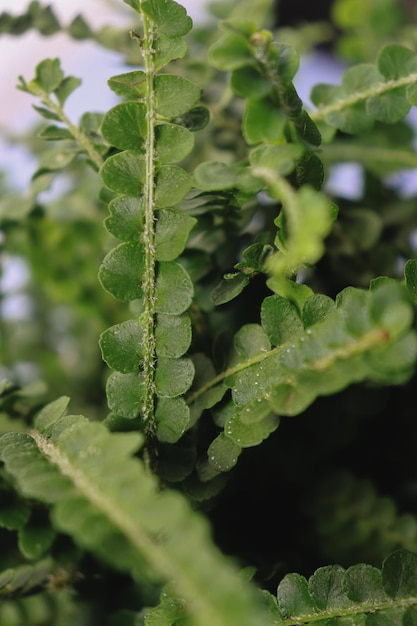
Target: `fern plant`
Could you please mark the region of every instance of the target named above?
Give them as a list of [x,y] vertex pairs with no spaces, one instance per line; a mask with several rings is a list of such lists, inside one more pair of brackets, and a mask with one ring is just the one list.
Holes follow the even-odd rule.
[[[298,52],[276,36],[272,2],[240,2],[225,9],[219,33],[195,28],[185,9],[173,0],[125,0],[132,14],[132,31],[95,30],[81,16],[62,26],[50,8],[33,1],[23,16],[0,15],[0,30],[17,35],[31,27],[48,36],[62,29],[75,39],[89,39],[120,52],[127,67],[107,82],[120,101],[105,114],[86,112],[77,125],[66,116],[66,100],[79,85],[79,79],[65,75],[58,58],[41,61],[32,80],[19,77],[19,88],[37,99],[35,108],[47,123],[38,134],[53,147],[40,150],[40,164],[25,195],[9,194],[0,205],[6,250],[18,250],[39,278],[41,295],[32,295],[59,313],[74,298],[67,337],[80,349],[88,334],[76,332],[89,319],[102,356],[74,386],[76,413],[67,412],[69,397],[22,385],[14,373],[1,387],[1,529],[0,616],[2,624],[87,624],[163,626],[354,625],[414,624],[417,620],[417,561],[415,507],[415,468],[409,468],[416,432],[409,414],[401,410],[398,442],[377,437],[412,392],[417,352],[415,321],[417,270],[413,245],[414,202],[391,187],[387,176],[416,163],[408,114],[417,103],[417,53],[390,36],[376,57],[348,67],[338,85],[316,84],[310,110],[297,93]],[[326,184],[331,166],[353,160],[363,168],[364,192],[357,204],[327,193]],[[62,252],[63,232],[72,236],[71,255],[85,254],[85,272],[96,266],[99,277],[92,282],[62,262],[64,288],[55,290],[56,277],[38,251]],[[48,204],[42,195],[60,175],[71,179],[71,191]],[[5,319],[5,366],[13,374],[11,333],[15,324]],[[334,15],[340,17],[348,3],[339,0]],[[46,383],[55,381],[44,364]],[[381,451],[395,463],[380,462]],[[58,207],[69,206],[65,221]]]

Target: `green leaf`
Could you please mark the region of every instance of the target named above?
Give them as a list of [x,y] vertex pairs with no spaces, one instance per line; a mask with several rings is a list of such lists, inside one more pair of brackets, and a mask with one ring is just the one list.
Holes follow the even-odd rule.
[[132,100],[140,98],[144,96],[146,88],[146,75],[144,71],[139,70],[135,70],[130,72],[124,73],[111,77],[108,81],[108,85],[113,92],[117,95]]
[[155,52],[154,57],[154,63],[155,71],[159,70],[170,62],[184,57],[187,51],[187,46],[184,40],[179,36],[174,37],[165,35],[158,31],[153,43],[153,48]]
[[140,244],[129,242],[121,244],[109,252],[104,259],[100,267],[98,276],[103,288],[114,296],[114,297],[122,302],[126,302],[142,297],[142,276],[144,269],[144,253],[143,246]]
[[142,151],[143,141],[146,135],[146,108],[144,104],[139,102],[125,102],[115,106],[107,112],[103,119],[101,129],[103,135],[108,143],[122,150]]
[[252,150],[249,157],[252,168],[263,168],[277,171],[283,175],[287,175],[293,171],[296,161],[302,157],[304,150],[302,146],[298,144],[282,144],[280,145],[262,145]]
[[410,259],[406,262],[404,270],[405,283],[409,293],[415,305],[417,302],[417,259]]
[[246,37],[238,33],[227,33],[220,38],[209,50],[209,60],[216,68],[227,71],[255,64],[251,47]]
[[129,320],[106,329],[101,335],[99,342],[102,354],[102,357],[111,368],[121,373],[138,372],[140,363],[143,356],[142,346],[143,334],[142,328],[138,321],[133,320]]
[[128,419],[134,419],[138,417],[142,409],[142,403],[144,391],[143,381],[138,373],[125,373],[113,372],[109,377],[107,381],[106,388],[107,397],[109,408],[117,414]]
[[243,274],[239,272],[234,274],[226,275],[222,281],[213,290],[211,294],[211,301],[217,306],[228,302],[237,297],[249,283],[249,279]]
[[404,88],[391,89],[390,92],[382,95],[373,97],[368,99],[366,107],[367,111],[372,117],[381,122],[392,124],[401,121],[408,113],[412,105],[406,100],[406,92]]
[[207,452],[209,461],[210,463],[217,471],[222,472],[230,471],[236,464],[242,448],[232,440],[221,433],[210,445]]
[[314,601],[309,592],[308,584],[306,579],[298,574],[294,573],[290,573],[285,576],[278,586],[277,595],[280,613],[284,619],[297,619],[302,620],[302,616],[307,615],[313,615],[317,613],[317,608]]
[[155,235],[156,255],[157,261],[171,261],[176,259],[183,251],[186,245],[190,232],[197,222],[196,218],[190,216],[185,213],[168,209],[160,209],[157,214],[156,230]]
[[39,136],[43,139],[48,141],[49,140],[54,141],[66,139],[73,139],[71,132],[67,129],[56,126],[51,125],[41,130]]
[[225,435],[231,439],[239,446],[244,448],[258,445],[272,433],[279,426],[279,417],[271,412],[269,409],[263,418],[249,423],[245,422],[240,418],[240,414],[236,413],[227,419],[225,426]]
[[156,306],[156,312],[169,315],[180,315],[190,306],[194,293],[193,284],[186,270],[179,264],[172,262],[160,262],[156,283],[156,291],[157,295]]
[[59,87],[64,77],[64,75],[60,66],[60,60],[57,58],[53,59],[45,59],[38,64],[36,68],[36,76],[35,81],[38,86],[48,94],[54,91]]
[[170,398],[166,397],[164,398],[159,398],[155,414],[155,418],[157,425],[157,437],[159,441],[167,443],[174,443],[178,441],[184,433],[189,423],[190,417],[190,410],[183,398],[179,397]]
[[15,568],[10,568],[1,572],[0,577],[0,596],[16,598],[34,593],[38,593],[41,588],[46,586],[53,576],[56,569],[56,565],[51,558],[46,558],[36,563],[22,565]]
[[191,188],[191,176],[183,169],[174,165],[163,165],[160,169],[157,175],[155,193],[155,201],[156,205],[159,209],[172,207],[179,203],[184,198]]
[[39,411],[36,418],[35,423],[36,428],[40,429],[44,429],[48,428],[50,424],[54,422],[65,413],[70,400],[70,398],[66,396],[63,396],[48,404]]
[[63,107],[67,99],[75,89],[77,89],[81,84],[81,79],[72,76],[68,76],[63,79],[59,85],[54,91],[59,102],[62,107]]
[[129,196],[118,196],[109,202],[108,207],[110,214],[104,221],[107,230],[116,237],[124,241],[137,241],[138,235],[142,228],[143,212],[142,199]]
[[210,113],[206,106],[196,106],[186,113],[179,117],[175,118],[175,123],[183,126],[192,132],[200,130],[206,127],[209,122],[210,118]]
[[169,315],[159,314],[157,317],[156,332],[156,351],[158,356],[163,357],[177,358],[183,355],[188,349],[191,343],[192,335],[190,316],[186,313],[179,315]]
[[330,311],[334,310],[335,306],[335,302],[329,297],[323,294],[314,294],[305,300],[302,310],[301,317],[304,327],[307,328],[323,320]]
[[41,525],[35,520],[31,519],[28,524],[19,530],[18,537],[18,544],[20,552],[24,555],[26,559],[36,560],[41,558],[51,546],[56,536],[54,529],[49,524],[49,520],[47,517]]
[[273,88],[270,81],[260,74],[257,68],[249,66],[247,66],[234,70],[231,75],[231,87],[235,93],[244,98],[260,99],[270,94]]
[[246,140],[249,144],[266,143],[279,143],[283,140],[286,123],[286,119],[282,112],[277,107],[269,98],[248,99],[246,103],[246,108],[243,123],[243,132]]
[[377,63],[379,71],[387,80],[394,80],[407,75],[412,71],[417,71],[417,55],[410,48],[396,44],[391,44],[384,47],[379,54]]
[[155,128],[156,142],[156,148],[158,159],[161,164],[169,164],[182,161],[192,150],[194,146],[194,137],[190,130],[176,124],[160,124]]
[[145,181],[145,161],[143,156],[132,150],[127,150],[109,157],[104,163],[100,171],[104,185],[114,192],[130,196],[136,196],[140,195]]
[[280,345],[294,338],[303,331],[303,325],[297,312],[296,307],[287,300],[278,295],[275,295],[264,298],[261,309],[261,318],[262,326],[274,347]]
[[155,88],[156,108],[158,113],[164,117],[171,118],[182,115],[193,108],[199,100],[201,95],[201,89],[194,82],[176,75],[168,74],[160,74],[155,77]]
[[267,352],[271,347],[269,340],[261,326],[257,324],[246,324],[237,332],[234,338],[234,349],[240,361],[249,359],[254,356]]
[[176,36],[183,36],[189,32],[192,27],[192,20],[187,14],[185,8],[173,0],[146,0],[142,3],[141,7],[145,14],[149,16],[154,21],[158,31],[171,37]]
[[182,395],[189,389],[192,383],[194,375],[194,368],[192,360],[186,357],[175,359],[164,357],[159,357],[156,367],[155,381],[157,393],[159,397],[172,398]]

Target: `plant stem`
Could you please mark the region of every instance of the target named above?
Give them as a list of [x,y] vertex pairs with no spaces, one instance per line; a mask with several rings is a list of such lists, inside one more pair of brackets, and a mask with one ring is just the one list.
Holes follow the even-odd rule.
[[40,98],[48,107],[52,111],[53,111],[66,126],[73,136],[83,148],[92,162],[100,169],[103,163],[103,160],[101,156],[96,150],[94,146],[87,136],[80,130],[80,128],[71,122],[64,112],[61,106],[56,103],[45,91],[39,88],[38,89],[31,83],[31,91]]
[[154,427],[153,417],[154,413],[156,346],[155,333],[156,274],[155,241],[155,221],[154,210],[155,200],[154,196],[155,190],[155,119],[156,115],[155,108],[153,42],[154,33],[152,25],[143,11],[142,15],[143,25],[143,32],[142,51],[144,60],[146,77],[146,92],[145,96],[146,114],[146,144],[145,167],[145,183],[143,193],[144,215],[143,241],[145,252],[145,265],[142,285],[144,304],[144,311],[141,319],[143,327],[143,374],[144,384],[143,419],[149,422],[147,429],[151,435]]

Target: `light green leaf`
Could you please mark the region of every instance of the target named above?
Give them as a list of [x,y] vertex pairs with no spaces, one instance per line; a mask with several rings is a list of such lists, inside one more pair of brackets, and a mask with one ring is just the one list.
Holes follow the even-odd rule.
[[263,419],[249,423],[245,423],[240,417],[239,411],[227,419],[225,426],[225,435],[231,439],[239,446],[244,448],[258,445],[272,433],[279,426],[279,417],[269,411]]
[[383,81],[383,77],[375,66],[371,64],[358,64],[345,71],[342,77],[342,87],[345,93],[352,94],[368,89],[373,85],[377,85]]
[[235,351],[238,356],[240,361],[249,359],[262,353],[269,351],[271,347],[268,337],[260,325],[256,324],[246,324],[237,332],[234,338],[234,347]]
[[61,397],[43,407],[37,415],[35,422],[35,427],[39,429],[45,429],[49,427],[49,425],[53,423],[64,414],[66,410],[70,400],[70,398],[66,396],[61,396]]
[[186,357],[175,359],[164,357],[159,357],[156,368],[155,380],[157,393],[159,397],[174,398],[185,393],[190,387],[192,383],[194,375],[194,366],[192,360]]
[[155,79],[155,95],[157,112],[161,115],[170,118],[182,115],[193,108],[199,100],[201,95],[201,89],[194,82],[176,75],[170,74],[158,74]]
[[219,472],[226,472],[233,468],[236,464],[242,448],[232,440],[221,433],[210,445],[207,453],[210,464]]
[[401,121],[408,113],[412,105],[407,101],[405,88],[397,88],[389,91],[388,93],[373,97],[367,100],[366,109],[369,114],[378,121],[391,124]]
[[156,312],[171,315],[179,315],[188,309],[192,301],[194,293],[193,284],[186,270],[179,264],[172,262],[160,262],[157,276],[156,285],[157,300],[156,301]]
[[182,397],[166,398],[167,397],[158,399],[155,415],[155,419],[157,423],[157,437],[159,441],[167,443],[174,443],[178,441],[184,433],[189,423],[190,417],[190,410],[185,401]]
[[59,87],[64,77],[64,75],[60,66],[60,60],[57,58],[53,59],[46,59],[42,61],[37,65],[35,83],[48,94],[52,92]]
[[216,161],[208,161],[199,164],[195,169],[193,174],[194,180],[194,184],[196,187],[205,191],[218,191],[232,189],[236,187],[238,179],[239,169],[234,165],[229,166],[224,163]]
[[155,202],[158,209],[171,207],[176,205],[184,198],[191,188],[192,182],[191,176],[183,169],[174,165],[165,165],[160,168],[156,179]]
[[137,241],[138,235],[142,228],[143,214],[143,203],[142,198],[138,198],[130,196],[118,196],[109,202],[108,207],[110,214],[104,221],[107,230],[116,237],[124,241]]
[[252,168],[269,169],[277,171],[283,175],[288,175],[294,169],[296,161],[301,158],[304,152],[304,148],[299,144],[283,144],[279,145],[263,145],[253,149],[250,153],[249,158]]
[[284,132],[286,125],[286,117],[278,107],[268,98],[258,98],[252,98],[247,100],[245,113],[243,123],[243,132],[246,140],[249,144],[266,143],[280,143],[284,137]]
[[185,158],[192,150],[194,146],[194,135],[187,129],[176,124],[160,124],[155,128],[156,142],[156,148],[158,159],[161,164],[170,164],[179,162]]
[[109,110],[104,117],[102,123],[101,130],[104,137],[108,143],[122,150],[142,151],[143,141],[146,135],[146,108],[144,104],[139,102],[125,102],[117,105]]
[[220,38],[209,50],[209,60],[216,68],[227,71],[237,69],[249,65],[255,65],[252,49],[246,37],[238,33],[227,33]]
[[132,320],[128,320],[107,329],[101,334],[99,344],[102,352],[102,356],[106,363],[113,369],[123,373],[138,372],[140,362],[143,355],[142,348],[143,331],[138,321]]
[[136,196],[140,195],[145,181],[145,161],[143,156],[131,150],[127,150],[109,157],[104,163],[100,171],[104,185],[115,192],[129,196]]
[[154,21],[158,31],[171,37],[176,36],[183,36],[189,32],[192,27],[192,20],[187,14],[184,7],[173,0],[145,0],[141,6],[142,10]]
[[107,381],[106,388],[107,397],[109,408],[117,414],[128,419],[136,419],[141,413],[144,390],[143,379],[136,373],[125,373],[113,372],[109,377]]
[[407,75],[412,71],[417,71],[417,55],[410,48],[396,44],[391,44],[384,47],[379,54],[377,63],[380,73],[388,80],[394,80]]
[[63,79],[59,85],[54,91],[59,102],[62,107],[65,103],[70,94],[81,85],[81,79],[72,76],[68,76]]
[[335,302],[329,297],[323,294],[314,294],[305,300],[302,310],[301,317],[304,326],[307,328],[323,320],[327,315],[331,311],[335,308]]
[[160,209],[157,214],[156,230],[155,235],[156,255],[157,261],[171,261],[176,259],[183,251],[185,247],[190,233],[192,229],[197,222],[196,218],[192,217],[185,213],[168,209]]
[[273,345],[277,346],[293,339],[303,331],[303,325],[298,314],[295,306],[286,299],[278,295],[273,295],[264,299],[261,308],[261,317],[262,327]]
[[188,349],[191,343],[192,335],[190,316],[186,313],[179,315],[169,315],[159,314],[157,317],[156,332],[156,350],[158,356],[163,357],[177,358],[183,355]]
[[142,276],[144,269],[144,253],[143,246],[140,244],[129,242],[121,244],[109,252],[104,259],[100,267],[98,276],[103,288],[114,296],[114,297],[122,302],[126,302],[142,297]]

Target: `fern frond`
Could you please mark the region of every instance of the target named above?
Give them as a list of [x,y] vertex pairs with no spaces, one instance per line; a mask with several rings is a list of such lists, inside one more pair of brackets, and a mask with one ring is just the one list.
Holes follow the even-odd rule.
[[148,576],[145,565],[158,577],[172,582],[180,597],[185,598],[187,610],[196,626],[251,626],[263,623],[263,611],[257,604],[252,588],[243,586],[232,564],[212,545],[208,524],[192,510],[180,493],[165,491],[159,493],[156,479],[147,474],[144,464],[131,454],[142,444],[143,437],[138,433],[109,433],[101,423],[87,421],[83,416],[62,415],[68,399],[61,398],[41,411],[36,421],[36,428],[31,434],[9,433],[0,439],[0,454],[8,472],[14,476],[24,495],[52,504],[52,518],[57,529],[71,535],[78,544],[94,553],[120,570],[129,571],[137,580]]

